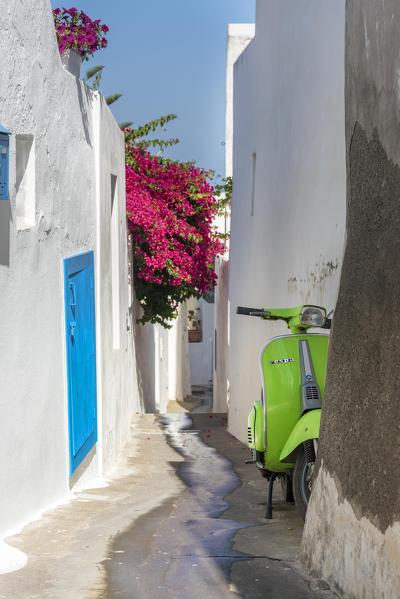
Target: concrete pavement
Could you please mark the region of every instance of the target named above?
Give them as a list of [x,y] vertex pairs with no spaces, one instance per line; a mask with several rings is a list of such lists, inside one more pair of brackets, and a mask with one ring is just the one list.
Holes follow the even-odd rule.
[[298,559],[300,550],[303,522],[292,505],[283,501],[279,482],[274,483],[273,520],[265,520],[266,496],[267,484],[252,464],[245,464],[245,459],[249,457],[248,448],[226,431],[226,415],[216,414],[192,414],[193,426],[200,431],[200,436],[204,443],[217,450],[219,454],[228,458],[240,484],[225,497],[229,507],[220,517],[226,519],[244,522],[248,525],[240,529],[233,538],[233,548],[248,556],[248,560],[238,560],[233,563],[230,575],[231,588],[246,599],[304,599],[309,598],[332,599],[336,596],[323,581],[312,579],[306,575]]
[[46,513],[40,521],[30,524],[18,535],[6,541],[28,554],[28,563],[23,569],[0,577],[0,599],[139,599],[156,596],[167,599],[224,599],[230,597],[281,599],[332,598],[333,594],[321,584],[306,577],[296,558],[300,544],[302,523],[291,506],[283,502],[276,484],[274,520],[264,521],[266,483],[252,466],[244,464],[248,449],[226,432],[226,415],[201,413],[201,406],[196,414],[136,415],[132,435],[119,465],[106,488],[88,490],[77,494],[71,503]]

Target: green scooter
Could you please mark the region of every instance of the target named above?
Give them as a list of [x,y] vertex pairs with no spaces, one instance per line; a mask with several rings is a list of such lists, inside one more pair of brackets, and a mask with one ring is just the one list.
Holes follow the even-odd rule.
[[311,305],[305,305],[290,309],[256,309],[244,307],[237,307],[237,314],[259,317],[264,320],[285,320],[291,334],[279,336],[271,339],[262,350],[260,362],[263,386],[261,400],[254,403],[248,418],[248,442],[252,457],[247,463],[255,463],[262,475],[269,480],[266,514],[267,519],[272,518],[272,496],[274,479],[280,478],[285,501],[294,502],[299,515],[305,520],[311,489],[313,472],[318,445],[321,411],[325,381],[329,336],[325,334],[306,332],[311,328],[329,329],[331,324],[324,308]]

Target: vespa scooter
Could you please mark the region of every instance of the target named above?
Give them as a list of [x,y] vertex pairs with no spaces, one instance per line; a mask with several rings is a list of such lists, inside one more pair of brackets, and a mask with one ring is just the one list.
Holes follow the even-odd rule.
[[291,333],[272,338],[262,350],[260,362],[262,379],[262,399],[254,403],[248,418],[248,442],[252,457],[247,463],[255,463],[262,475],[269,480],[266,515],[268,519],[272,518],[272,495],[274,479],[280,478],[285,501],[293,501],[300,516],[305,519],[311,491],[312,479],[318,445],[321,411],[325,381],[329,336],[322,333],[307,333],[310,328],[330,328],[331,319],[327,318],[325,308],[311,305],[304,305],[290,309],[256,309],[244,307],[237,307],[237,314],[253,316],[266,320],[284,320]]

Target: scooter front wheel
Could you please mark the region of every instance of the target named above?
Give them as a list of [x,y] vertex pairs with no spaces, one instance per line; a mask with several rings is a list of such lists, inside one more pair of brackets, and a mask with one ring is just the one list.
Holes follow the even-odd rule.
[[293,492],[296,510],[304,521],[305,519],[311,493],[313,473],[315,462],[307,462],[303,445],[301,445],[298,450],[293,476]]

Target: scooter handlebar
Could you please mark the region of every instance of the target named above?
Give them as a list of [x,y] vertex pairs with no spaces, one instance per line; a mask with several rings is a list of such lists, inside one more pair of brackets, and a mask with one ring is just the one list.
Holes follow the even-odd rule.
[[263,308],[250,308],[246,307],[238,306],[236,312],[237,314],[253,316],[257,316],[261,317],[262,316],[267,316],[271,313],[265,311]]

